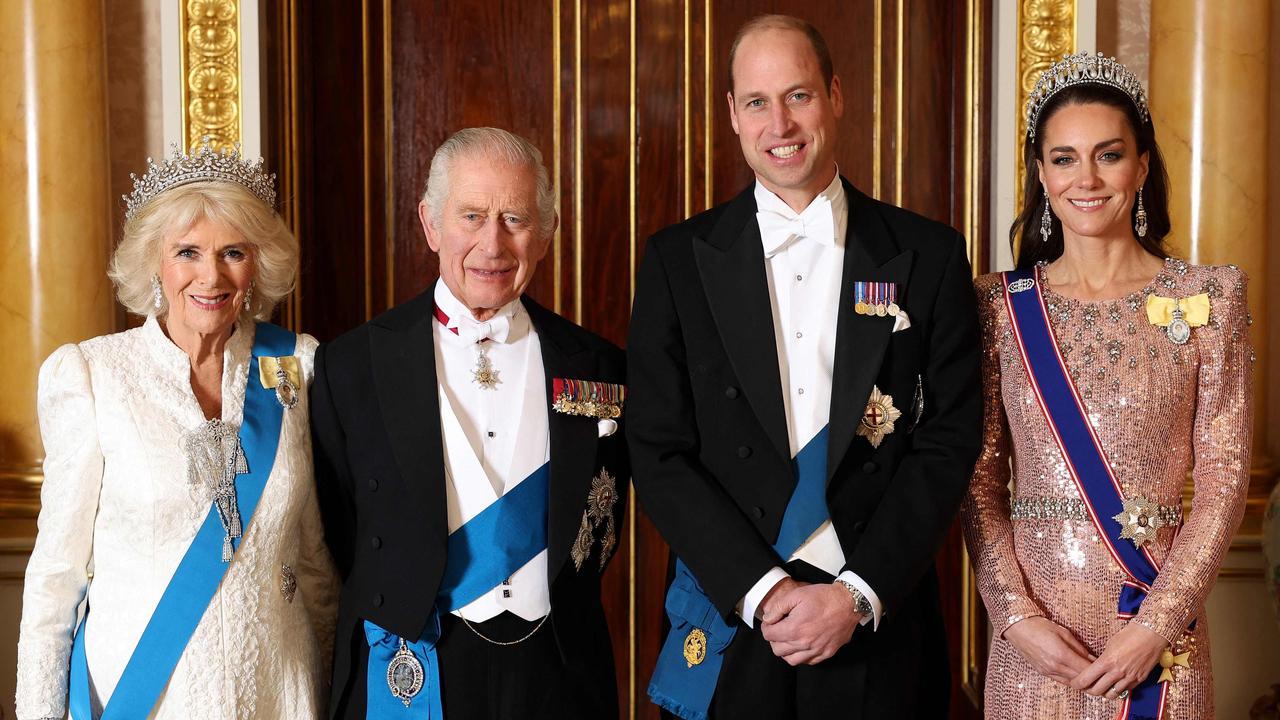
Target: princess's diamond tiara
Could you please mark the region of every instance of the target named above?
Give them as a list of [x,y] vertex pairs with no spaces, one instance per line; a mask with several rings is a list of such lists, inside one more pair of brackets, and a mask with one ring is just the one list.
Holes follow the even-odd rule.
[[1116,88],[1130,97],[1143,123],[1148,122],[1149,114],[1146,94],[1139,79],[1125,66],[1113,58],[1107,58],[1101,53],[1093,54],[1082,52],[1065,56],[1042,73],[1028,98],[1026,106],[1027,135],[1034,140],[1036,124],[1044,105],[1058,92],[1069,87],[1086,84],[1101,84]]
[[142,177],[131,174],[134,184],[133,193],[123,197],[126,206],[125,215],[126,221],[131,220],[143,206],[166,190],[196,182],[209,181],[233,182],[244,187],[270,207],[275,208],[276,193],[274,185],[276,175],[264,173],[262,158],[248,161],[241,156],[239,143],[230,149],[215,151],[206,136],[197,152],[187,155],[175,144],[170,157],[158,164],[148,157],[148,169]]

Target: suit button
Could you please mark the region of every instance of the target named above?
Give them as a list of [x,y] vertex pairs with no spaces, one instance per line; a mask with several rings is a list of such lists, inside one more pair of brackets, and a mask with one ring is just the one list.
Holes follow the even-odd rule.
[[371,492],[375,492],[378,490],[379,484],[378,480],[372,476],[368,481],[368,487]]
[[862,467],[862,471],[868,474],[876,472],[878,469],[878,465],[873,461],[869,461],[864,463]]
[[725,389],[725,396],[729,399],[736,399],[739,394],[739,390],[735,387],[731,386]]
[[374,549],[380,549],[382,545],[382,539],[378,536],[373,536],[371,539],[371,544]]
[[762,507],[758,506],[753,506],[752,511],[753,515],[758,519],[762,519],[764,516],[764,511]]
[[752,449],[747,446],[740,446],[737,451],[738,457],[744,459],[748,458],[752,453]]
[[861,532],[865,531],[866,525],[865,521],[857,521],[852,526],[853,530],[857,532]]
[[374,607],[382,607],[384,600],[383,595],[379,593],[374,595],[372,599]]

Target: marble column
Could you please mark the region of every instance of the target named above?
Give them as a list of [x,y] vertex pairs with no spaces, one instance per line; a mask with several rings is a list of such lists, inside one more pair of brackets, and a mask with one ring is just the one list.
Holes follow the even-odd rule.
[[1255,438],[1249,507],[1241,535],[1255,535],[1260,531],[1261,510],[1277,473],[1266,449],[1269,324],[1272,318],[1267,305],[1269,129],[1276,123],[1269,113],[1270,17],[1273,0],[1233,0],[1227,5],[1214,0],[1160,0],[1151,4],[1150,105],[1171,180],[1172,250],[1198,264],[1238,264],[1251,276],[1250,305],[1254,322],[1252,338],[1258,356],[1255,365]]
[[36,379],[40,363],[56,346],[111,331],[114,324],[112,288],[105,275],[114,214],[109,194],[103,0],[6,0],[0,3],[0,178],[0,372],[0,517],[30,516],[37,509],[42,451],[36,416]]

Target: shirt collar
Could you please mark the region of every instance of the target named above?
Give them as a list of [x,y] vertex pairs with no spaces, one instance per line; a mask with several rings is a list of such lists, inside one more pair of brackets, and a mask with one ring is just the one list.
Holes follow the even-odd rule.
[[[452,330],[457,329],[462,322],[478,323],[473,314],[451,291],[442,279],[437,279],[433,295],[435,304],[450,319],[446,327]],[[528,316],[519,297],[499,308],[494,318],[506,317],[510,327],[505,342],[513,342],[527,333],[530,323]],[[444,334],[450,337],[458,337],[454,332]]]
[[[798,217],[803,213],[797,213],[778,196],[767,188],[757,178],[754,188],[754,195],[758,211],[768,211],[778,213],[790,219]],[[826,198],[831,204],[834,213],[839,217],[839,213],[846,207],[846,196],[838,167],[831,182],[826,187],[812,202],[817,202],[819,198]]]

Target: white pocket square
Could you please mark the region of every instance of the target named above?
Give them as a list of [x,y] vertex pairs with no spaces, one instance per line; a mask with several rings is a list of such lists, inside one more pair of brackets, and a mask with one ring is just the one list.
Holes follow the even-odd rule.
[[618,429],[618,425],[616,421],[612,419],[602,419],[598,421],[598,437],[606,437],[615,433]]
[[911,323],[907,313],[905,310],[899,310],[899,312],[895,319],[895,322],[892,331],[895,333],[908,328],[911,327]]

